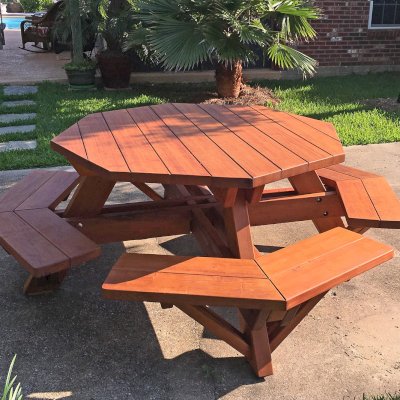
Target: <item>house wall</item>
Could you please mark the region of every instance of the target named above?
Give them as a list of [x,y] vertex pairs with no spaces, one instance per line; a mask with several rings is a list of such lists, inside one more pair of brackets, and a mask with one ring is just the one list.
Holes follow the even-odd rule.
[[324,16],[321,20],[312,23],[318,34],[317,39],[312,42],[301,44],[298,49],[318,60],[320,66],[359,66],[384,65],[388,66],[400,64],[400,29],[389,29],[381,30],[368,28],[370,2],[366,0],[335,0],[315,0],[315,4],[322,9]]

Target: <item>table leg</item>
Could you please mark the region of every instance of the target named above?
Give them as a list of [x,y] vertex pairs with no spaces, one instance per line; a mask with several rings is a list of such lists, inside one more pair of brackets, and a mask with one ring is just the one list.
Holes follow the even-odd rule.
[[108,198],[116,182],[103,179],[99,177],[88,176],[86,177],[82,177],[78,187],[75,192],[62,217],[91,217],[99,214]]
[[257,253],[252,241],[249,216],[247,207],[246,192],[243,190],[239,190],[234,203],[232,207],[224,208],[224,217],[225,227],[228,243],[231,250],[235,257],[239,258],[252,259],[256,258]]
[[37,295],[49,292],[52,292],[57,289],[61,284],[65,278],[67,274],[67,270],[58,272],[42,277],[35,277],[32,275],[29,276],[24,285],[23,293],[27,295]]
[[[289,180],[295,190],[300,194],[308,194],[327,191],[326,190],[323,184],[315,171],[311,171],[306,173],[289,178]],[[343,222],[340,217],[331,217],[330,218],[328,214],[326,217],[313,220],[313,222],[319,232],[323,232],[331,229],[337,227],[344,227]]]

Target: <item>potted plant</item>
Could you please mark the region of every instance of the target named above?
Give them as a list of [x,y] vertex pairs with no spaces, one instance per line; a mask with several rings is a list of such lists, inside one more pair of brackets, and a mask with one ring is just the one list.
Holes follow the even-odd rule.
[[98,63],[101,72],[103,83],[106,88],[119,89],[129,87],[129,83],[131,70],[131,60],[124,49],[124,45],[127,34],[132,28],[134,24],[134,5],[133,0],[102,0],[98,7],[98,12],[102,18],[98,25],[98,29],[102,36],[106,44],[106,48],[97,55]]
[[66,71],[71,89],[86,89],[95,87],[95,81],[96,63],[89,59],[85,58],[84,53],[82,29],[80,10],[80,0],[67,0],[67,10],[69,15],[72,41],[72,61],[63,67]]
[[199,0],[145,0],[140,3],[139,15],[144,27],[147,31],[147,42],[152,50],[156,53],[166,69],[189,70],[206,61],[210,61],[215,65],[217,90],[220,97],[238,97],[242,86],[242,65],[252,63],[256,57],[254,47],[262,48],[272,62],[282,69],[297,68],[310,75],[314,73],[316,61],[295,49],[293,45],[299,40],[311,40],[316,34],[309,21],[319,17],[319,10],[310,5],[308,0],[265,0],[241,1],[223,0],[219,1]]
[[84,59],[82,63],[71,62],[64,65],[64,68],[66,72],[71,89],[81,89],[94,88],[95,82],[96,62],[90,59]]

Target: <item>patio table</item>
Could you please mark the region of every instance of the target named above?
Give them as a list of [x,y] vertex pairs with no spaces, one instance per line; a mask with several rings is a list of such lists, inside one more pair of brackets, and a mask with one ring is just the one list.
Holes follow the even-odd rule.
[[[259,377],[272,374],[271,354],[331,288],[393,257],[393,248],[360,235],[370,227],[400,228],[400,202],[383,177],[342,165],[344,150],[332,124],[259,106],[227,106],[207,104],[164,104],[92,114],[87,116],[50,141],[52,148],[67,158],[77,172],[36,171],[6,193],[0,200],[0,244],[20,261],[31,274],[24,291],[31,294],[55,289],[62,281],[68,268],[99,256],[99,244],[182,234],[193,234],[206,257],[187,257],[167,255],[124,254],[112,268],[102,288],[105,298],[135,301],[157,301],[164,307],[176,306],[244,355]],[[253,244],[251,226],[263,225],[312,220],[319,234],[268,255],[262,255]],[[151,201],[105,204],[116,182],[130,182],[149,197]],[[235,307],[238,311],[241,328],[237,329],[212,310],[210,306]],[[291,186],[278,189],[268,188],[268,184],[287,179]],[[148,184],[157,183],[165,187],[162,194]],[[66,197],[68,201],[64,209],[56,208]]]
[[[160,200],[160,196],[145,185],[154,181],[165,186],[165,199],[186,200],[186,204],[202,202],[212,193],[224,209],[221,215],[225,226],[226,247],[211,233],[211,229],[199,227],[203,249],[209,255],[232,255],[239,258],[254,258],[257,251],[254,247],[250,233],[249,207],[259,202],[266,184],[288,178],[299,194],[321,193],[326,190],[314,170],[337,164],[344,160],[344,150],[331,124],[259,107],[182,104],[165,104],[92,114],[88,116],[51,141],[52,148],[66,157],[83,178],[63,217],[92,217],[100,213],[115,183],[119,181],[131,182],[155,200]],[[337,197],[326,200],[329,208],[315,212],[315,222],[320,232],[343,224],[338,216],[330,215],[329,204],[339,203]],[[97,218],[96,229],[101,229],[102,241],[113,241],[121,238],[121,228],[110,229],[111,225],[103,224]],[[83,231],[93,237],[89,223],[83,223]],[[168,224],[176,225],[180,223],[180,219],[171,218]],[[156,232],[161,228],[153,227],[154,237],[166,232]],[[259,208],[253,207],[253,214],[261,214]],[[167,205],[159,202],[159,206],[164,212]],[[281,218],[290,211],[282,209]],[[292,204],[287,204],[293,214]],[[297,207],[298,213],[302,212],[301,207]],[[280,217],[274,212],[277,222]]]

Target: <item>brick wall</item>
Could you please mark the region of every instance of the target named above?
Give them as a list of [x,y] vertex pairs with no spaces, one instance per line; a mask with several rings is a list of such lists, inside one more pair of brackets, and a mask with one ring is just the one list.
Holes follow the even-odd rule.
[[316,41],[300,45],[299,49],[317,60],[320,66],[344,66],[367,65],[400,65],[400,29],[382,30],[372,30],[368,29],[369,8],[370,4],[368,0],[336,0],[315,0],[315,4],[323,10],[324,16],[321,20],[312,23],[318,34]]

